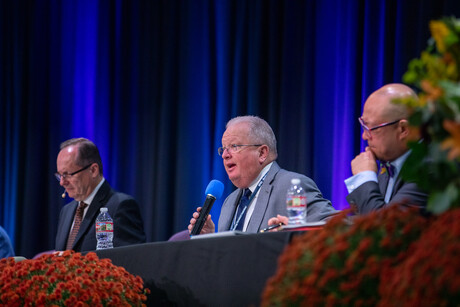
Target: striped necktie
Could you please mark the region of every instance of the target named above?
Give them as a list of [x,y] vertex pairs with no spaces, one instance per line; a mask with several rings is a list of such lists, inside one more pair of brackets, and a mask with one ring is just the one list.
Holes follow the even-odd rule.
[[75,214],[74,223],[73,227],[69,235],[67,242],[66,250],[68,250],[72,249],[74,242],[79,230],[83,216],[84,210],[86,208],[87,204],[83,202],[80,202]]

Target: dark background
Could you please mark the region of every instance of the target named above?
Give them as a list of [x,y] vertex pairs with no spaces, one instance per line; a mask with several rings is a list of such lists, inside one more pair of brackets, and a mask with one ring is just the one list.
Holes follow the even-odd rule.
[[[305,174],[314,179],[325,196],[339,209],[346,208],[344,179],[351,175],[350,161],[362,148],[358,119],[366,96],[385,83],[400,82],[410,60],[420,55],[429,37],[429,21],[444,16],[460,15],[459,0],[392,1],[314,0],[308,1],[233,0],[225,1],[187,0],[142,1],[90,0],[60,1],[14,1],[0,0],[0,223],[10,235],[17,254],[31,257],[41,251],[53,249],[59,210],[69,199],[60,198],[63,190],[53,176],[60,142],[73,137],[86,137],[94,141],[100,149],[104,165],[104,176],[115,189],[131,194],[139,201],[144,218],[148,241],[160,241],[185,228],[195,208],[203,203],[206,185],[213,179],[224,181],[226,197],[234,188],[228,180],[217,152],[226,121],[237,115],[254,114],[266,119],[273,128],[278,139],[279,163],[283,168]],[[213,206],[212,215],[216,223],[222,199]]]

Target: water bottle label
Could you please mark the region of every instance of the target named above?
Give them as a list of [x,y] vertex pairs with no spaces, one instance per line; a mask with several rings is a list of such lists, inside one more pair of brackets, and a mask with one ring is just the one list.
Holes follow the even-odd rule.
[[113,232],[113,223],[111,222],[97,222],[96,225],[96,232]]
[[288,198],[287,202],[287,206],[291,207],[295,207],[299,208],[306,207],[307,201],[306,197],[304,196],[294,196],[296,197],[292,197]]

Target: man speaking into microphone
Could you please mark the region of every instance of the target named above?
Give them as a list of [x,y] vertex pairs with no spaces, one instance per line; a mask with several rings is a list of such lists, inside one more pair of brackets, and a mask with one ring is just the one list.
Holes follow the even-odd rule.
[[97,242],[95,231],[95,221],[102,207],[107,207],[114,224],[114,232],[113,243],[114,247],[140,243],[145,243],[146,239],[143,226],[143,222],[137,202],[130,196],[113,190],[103,176],[103,168],[99,151],[95,144],[86,138],[76,138],[65,141],[61,145],[57,160],[57,172],[55,176],[65,190],[63,196],[67,193],[74,200],[63,207],[60,213],[55,247],[56,251],[73,250],[77,252],[95,250]]
[[[293,178],[300,178],[302,186],[307,193],[308,210],[307,215],[307,221],[311,222],[325,219],[336,212],[330,202],[324,198],[313,180],[303,175],[281,169],[275,160],[277,159],[276,138],[271,128],[265,120],[255,116],[242,116],[231,119],[227,124],[222,139],[222,146],[218,150],[229,178],[238,189],[229,195],[223,203],[218,224],[218,231],[242,231],[255,233],[266,227],[269,219],[278,215],[287,215],[286,202],[286,194]],[[201,234],[215,232],[215,226],[209,215],[202,229]],[[188,228],[191,232],[200,215],[201,208],[198,208],[191,220]]]

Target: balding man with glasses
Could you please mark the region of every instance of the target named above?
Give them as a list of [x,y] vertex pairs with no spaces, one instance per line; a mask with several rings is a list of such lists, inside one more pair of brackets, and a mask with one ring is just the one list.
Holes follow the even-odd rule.
[[[223,203],[218,223],[218,231],[236,230],[255,233],[266,227],[269,219],[278,215],[287,215],[286,204],[286,193],[291,184],[291,179],[296,178],[300,179],[301,185],[307,193],[307,221],[311,222],[323,220],[336,212],[329,201],[324,199],[320,191],[312,179],[300,174],[284,170],[276,163],[277,155],[275,135],[266,121],[256,116],[242,116],[231,119],[227,124],[222,139],[222,146],[217,151],[222,158],[224,166],[228,176],[237,189],[227,197]],[[215,232],[215,226],[209,215],[207,220],[200,234]],[[194,213],[188,228],[192,230],[201,209]]]
[[[409,98],[418,99],[414,91],[404,84],[388,84],[373,92],[365,102],[362,115],[358,120],[363,130],[362,137],[368,144],[364,151],[354,158],[351,163],[351,168],[353,176],[345,180],[349,194],[347,200],[356,213],[363,214],[380,209],[395,203],[413,205],[421,207],[426,206],[427,195],[418,188],[416,184],[402,180],[400,174],[406,160],[411,152],[406,144],[410,141],[416,141],[419,137],[409,125],[408,119],[409,117],[408,110],[404,105],[392,103],[394,99],[400,99]],[[380,162],[380,171],[376,161]]]
[[113,243],[114,247],[146,242],[141,214],[137,202],[130,196],[113,190],[103,176],[102,162],[98,149],[94,143],[84,138],[75,138],[66,141],[61,144],[57,160],[57,171],[55,175],[60,184],[65,190],[63,198],[66,192],[74,200],[62,208],[59,219],[55,249],[59,251],[66,250],[73,250],[77,252],[95,250],[97,242],[95,231],[95,221],[102,207],[106,207],[114,222],[114,232]]

